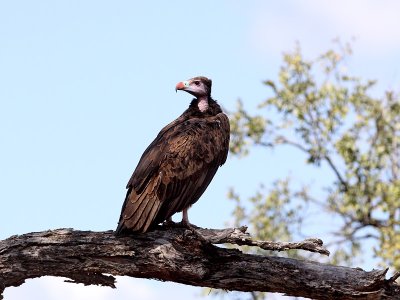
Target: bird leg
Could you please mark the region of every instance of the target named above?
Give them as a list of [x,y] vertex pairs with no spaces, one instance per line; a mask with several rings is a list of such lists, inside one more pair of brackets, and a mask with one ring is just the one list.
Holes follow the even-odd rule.
[[167,218],[163,223],[163,225],[169,227],[186,228],[192,230],[194,225],[190,224],[188,217],[187,209],[184,209],[182,215],[182,221],[180,222],[174,222],[172,219],[172,217]]
[[190,208],[184,208],[182,212],[182,220],[180,223],[182,226],[183,227],[188,229],[200,240],[205,243],[210,243],[209,241],[205,240],[205,238],[195,229],[198,228],[198,227],[190,223],[188,217],[188,209]]
[[190,208],[184,208],[182,212],[182,220],[183,221],[179,222],[180,226],[181,227],[189,229],[193,231],[194,230],[196,230],[196,228],[199,228],[195,225],[190,223],[188,217],[188,209]]
[[188,219],[188,208],[185,209],[183,209],[182,214],[182,221],[177,223],[173,222],[171,217],[168,218],[164,221],[163,226],[175,228],[185,228],[189,230],[192,234],[196,236],[198,240],[202,241],[203,243],[210,244],[210,242],[205,239],[197,230],[198,227],[190,223]]
[[183,209],[182,214],[182,219],[181,224],[185,227],[191,228],[191,225],[188,219],[188,208],[184,208],[186,209]]
[[176,222],[172,221],[172,217],[167,218],[164,222],[163,225],[170,227],[177,227],[182,228],[193,229],[194,225],[190,224],[189,220],[188,219],[188,209],[184,209],[182,213],[182,221],[180,222]]

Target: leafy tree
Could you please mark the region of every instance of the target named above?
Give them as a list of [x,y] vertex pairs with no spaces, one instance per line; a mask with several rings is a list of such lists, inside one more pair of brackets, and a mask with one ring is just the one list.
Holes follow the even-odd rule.
[[[248,224],[253,234],[259,239],[285,240],[297,238],[305,229],[303,223],[307,217],[307,211],[312,207],[333,220],[337,226],[321,238],[330,242],[334,250],[330,262],[351,265],[355,259],[364,257],[362,245],[367,242],[374,247],[370,255],[376,257],[381,265],[400,270],[400,104],[398,96],[392,90],[378,97],[373,95],[374,80],[364,80],[349,74],[345,67],[346,60],[351,54],[351,46],[338,43],[334,50],[329,50],[312,60],[305,59],[298,45],[293,52],[284,54],[277,81],[268,80],[263,83],[271,90],[271,96],[259,104],[256,113],[249,113],[239,100],[236,111],[231,113],[232,140],[230,149],[233,156],[240,157],[248,155],[254,147],[275,148],[284,145],[293,147],[306,155],[305,164],[315,166],[324,174],[332,173],[332,181],[322,189],[294,182],[289,178],[278,178],[268,189],[262,185],[250,199],[243,199],[235,189],[229,190],[229,198],[235,201],[236,207],[233,213],[235,225]],[[252,293],[251,299],[262,299],[264,295]]]

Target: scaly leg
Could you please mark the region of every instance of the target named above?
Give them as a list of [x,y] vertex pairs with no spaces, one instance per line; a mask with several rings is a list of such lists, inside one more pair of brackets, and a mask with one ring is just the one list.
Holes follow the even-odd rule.
[[186,209],[183,209],[182,216],[182,223],[181,221],[182,225],[184,225],[186,227],[190,228],[191,226],[189,225],[191,225],[188,219],[188,208],[184,208]]
[[181,223],[183,226],[184,227],[188,228],[198,239],[205,243],[209,244],[210,242],[205,240],[203,236],[196,230],[197,226],[190,224],[188,217],[188,209],[190,208],[185,208],[187,209],[183,209],[182,214],[182,219]]

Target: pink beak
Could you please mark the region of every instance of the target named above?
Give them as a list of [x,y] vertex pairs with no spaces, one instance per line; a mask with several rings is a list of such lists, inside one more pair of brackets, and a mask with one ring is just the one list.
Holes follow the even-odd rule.
[[182,82],[178,82],[180,83],[177,83],[176,87],[176,91],[179,90],[181,90],[185,88],[185,84]]

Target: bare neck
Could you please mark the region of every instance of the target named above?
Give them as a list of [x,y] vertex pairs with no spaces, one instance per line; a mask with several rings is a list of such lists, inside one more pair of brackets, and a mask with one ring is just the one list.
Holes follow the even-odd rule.
[[197,105],[199,109],[201,112],[205,112],[208,109],[209,105],[208,100],[208,96],[204,96],[197,98]]

